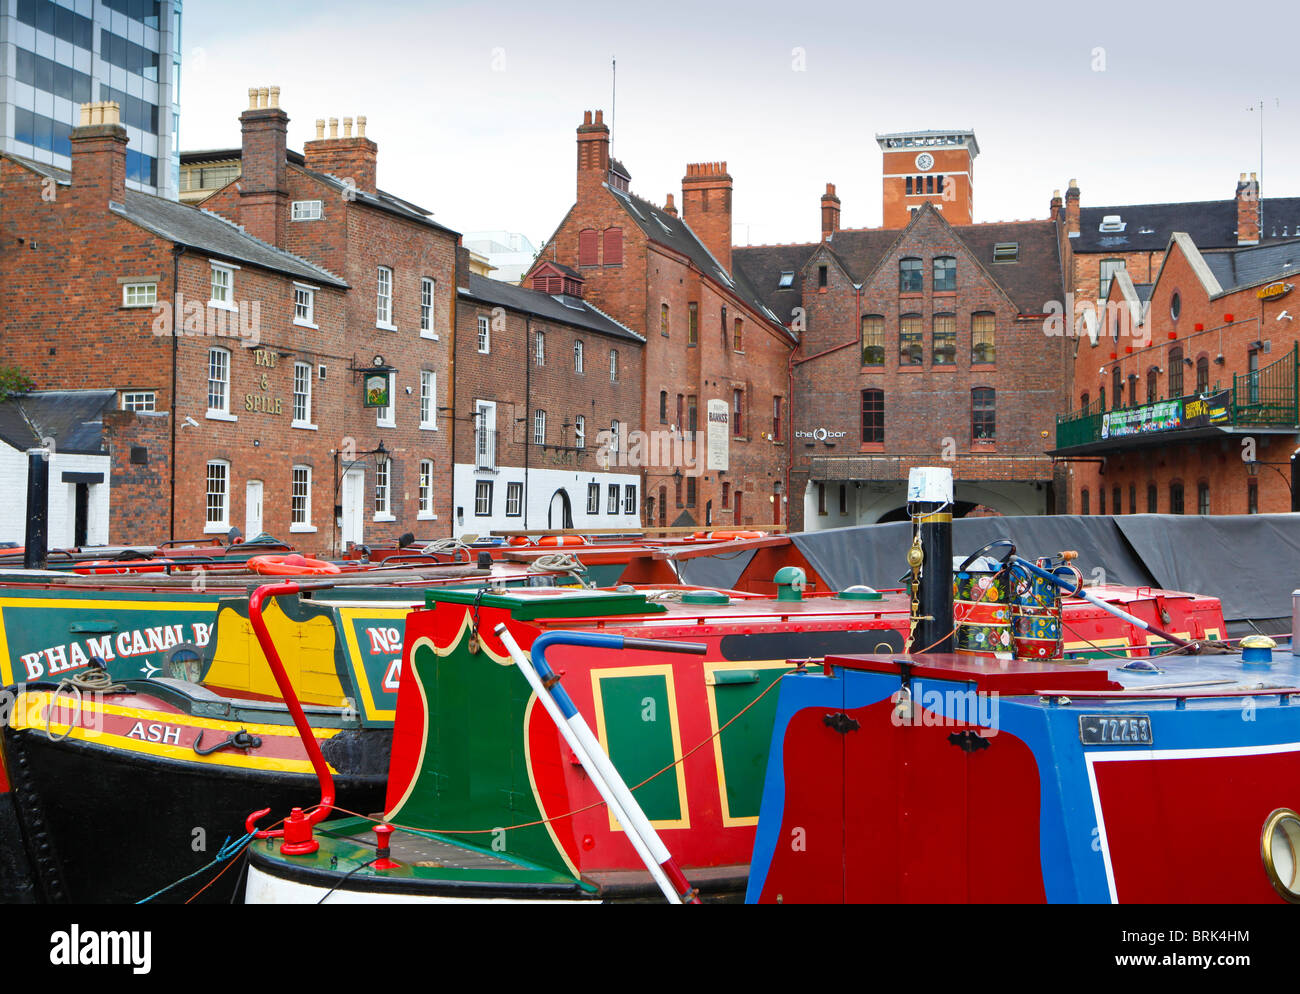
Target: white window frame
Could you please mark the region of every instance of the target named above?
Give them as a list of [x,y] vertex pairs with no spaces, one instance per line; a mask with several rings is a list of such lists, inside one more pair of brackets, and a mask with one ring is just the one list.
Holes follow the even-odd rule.
[[157,282],[137,282],[123,284],[123,293],[122,308],[136,308],[153,307],[157,302]]
[[383,330],[397,331],[393,319],[393,280],[394,274],[391,267],[379,266],[377,270],[376,327]]
[[417,520],[436,520],[437,517],[433,509],[433,480],[434,464],[432,459],[424,459],[420,461],[419,468],[418,510]]
[[606,510],[607,514],[616,516],[619,512],[621,497],[621,486],[616,483],[609,483],[607,486],[607,493]]
[[547,418],[546,411],[542,409],[537,409],[534,414],[533,425],[533,433],[532,440],[534,445],[543,446],[546,444],[546,424]]
[[636,514],[637,490],[636,484],[625,484],[623,488],[623,515]]
[[610,349],[610,378],[611,382],[618,383],[618,355],[617,350]]
[[522,481],[507,482],[507,488],[505,512],[506,517],[522,517],[523,485]]
[[[314,369],[312,363],[302,362],[295,362],[293,371],[292,414],[291,427],[309,430],[318,430],[312,418],[312,396]],[[305,396],[304,408],[305,418],[299,418],[297,400],[300,395]],[[306,388],[304,392],[299,391],[299,377],[300,371]]]
[[[475,486],[475,496],[474,517],[490,517],[492,513],[493,495],[493,480],[477,480]],[[484,511],[479,509],[485,507]]]
[[[312,522],[312,467],[301,465],[294,465],[291,470],[290,533],[313,533],[317,531]],[[299,497],[298,490],[300,474],[305,475],[305,491],[302,495],[303,499],[303,521],[294,520],[296,515],[295,500]]]
[[586,443],[585,416],[579,415],[575,417],[575,448],[580,449],[585,449]]
[[[206,417],[212,420],[238,421],[237,416],[230,413],[231,370],[232,354],[230,350],[212,346],[208,351],[208,406]],[[222,388],[221,407],[212,407],[213,383],[219,383]],[[221,364],[224,375],[218,379],[213,378],[213,360],[219,354],[222,358]]]
[[156,412],[156,391],[123,391],[120,410],[136,412]]
[[388,373],[389,397],[389,403],[387,407],[376,409],[376,422],[378,428],[396,428],[395,414],[396,394],[395,373]]
[[[205,480],[205,517],[204,534],[223,534],[229,531],[230,526],[229,521],[231,484],[230,463],[225,460],[209,460],[206,465]],[[213,490],[213,468],[220,469],[221,490]],[[220,517],[215,521],[212,516],[214,496],[219,498],[220,508]]]
[[610,452],[616,455],[619,451],[620,441],[620,423],[616,420],[611,423],[610,431],[611,437]]
[[438,430],[437,419],[437,383],[435,371],[424,370],[420,371],[420,416],[419,429],[434,431]]
[[574,344],[574,365],[575,373],[580,374],[584,374],[584,344],[582,340],[577,340]]
[[420,337],[432,340],[440,340],[436,331],[436,312],[435,308],[436,296],[436,281],[429,277],[423,277],[421,281],[421,298],[420,325],[419,329]]
[[590,515],[599,515],[600,497],[600,484],[596,482],[592,482],[588,484],[587,506],[587,513]]
[[321,220],[323,216],[323,200],[302,200],[292,202],[291,211],[291,221],[298,222]]
[[[240,267],[229,264],[210,262],[211,271],[209,307],[237,312],[238,308],[234,301],[234,273]],[[219,281],[219,277],[224,275],[225,279],[224,285]],[[224,299],[218,296],[218,291],[224,292]]]
[[479,315],[477,319],[477,351],[481,354],[490,354],[490,318],[485,315]]
[[541,330],[534,331],[534,356],[535,362],[538,367],[543,367],[545,364],[545,332]]
[[[315,322],[314,307],[314,300],[317,287],[295,281],[293,285],[294,289],[294,304],[293,325],[317,330],[320,326]],[[305,315],[300,316],[300,309],[304,308],[305,302]]]
[[392,459],[390,457],[376,462],[374,494],[375,508],[373,520],[377,522],[390,522],[396,520],[392,512]]

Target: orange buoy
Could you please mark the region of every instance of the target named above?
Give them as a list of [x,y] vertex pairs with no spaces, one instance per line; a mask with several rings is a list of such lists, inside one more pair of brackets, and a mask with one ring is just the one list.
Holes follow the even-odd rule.
[[290,554],[283,556],[256,556],[249,559],[247,564],[250,569],[260,575],[310,575],[339,574],[342,568],[335,564],[296,554]]
[[584,538],[579,535],[544,535],[537,540],[537,545],[543,547],[583,546],[587,544]]
[[509,545],[518,547],[530,545],[529,537],[524,536],[514,536],[509,541]]

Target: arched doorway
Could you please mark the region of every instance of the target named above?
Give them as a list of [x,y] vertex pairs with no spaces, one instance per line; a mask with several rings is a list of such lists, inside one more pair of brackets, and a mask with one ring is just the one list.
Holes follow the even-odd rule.
[[547,529],[570,529],[574,528],[570,498],[565,489],[560,488],[552,496],[548,510],[548,516]]

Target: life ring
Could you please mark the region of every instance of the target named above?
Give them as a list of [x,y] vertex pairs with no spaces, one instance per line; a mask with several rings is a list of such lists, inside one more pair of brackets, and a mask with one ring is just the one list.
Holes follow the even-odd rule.
[[78,563],[72,572],[81,575],[104,575],[155,572],[164,572],[169,566],[173,565],[173,561],[168,559],[124,560],[109,559]]
[[587,544],[584,538],[579,535],[544,535],[537,540],[537,545],[543,547],[583,546]]
[[766,537],[766,532],[755,530],[733,530],[729,531],[698,532],[693,536],[697,539],[708,539],[714,541],[722,541],[744,539],[756,539]]
[[246,561],[249,568],[260,575],[285,575],[289,576],[306,575],[339,574],[342,570],[337,564],[326,562],[296,554],[282,556],[255,556]]
[[527,546],[531,543],[527,536],[514,536],[509,540],[509,544],[516,547]]

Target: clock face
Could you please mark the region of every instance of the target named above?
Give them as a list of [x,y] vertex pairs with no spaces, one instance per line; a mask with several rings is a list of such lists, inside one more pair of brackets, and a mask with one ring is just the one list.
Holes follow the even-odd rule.
[[917,169],[924,171],[931,169],[934,164],[933,156],[927,152],[923,152],[916,157],[915,164]]

